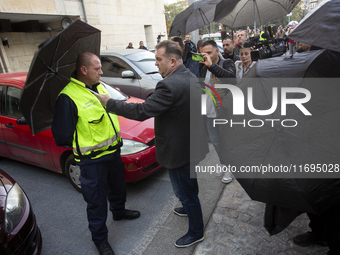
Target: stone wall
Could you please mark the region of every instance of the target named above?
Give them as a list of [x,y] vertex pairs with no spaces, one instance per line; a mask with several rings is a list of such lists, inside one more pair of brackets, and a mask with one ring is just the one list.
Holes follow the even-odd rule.
[[[125,48],[129,42],[133,43],[134,48],[139,48],[139,41],[144,41],[144,45],[149,48],[154,48],[157,42],[157,36],[160,34],[165,35],[166,29],[163,0],[84,0],[86,16],[89,24],[101,30],[101,50],[120,48]],[[12,0],[10,1],[0,0],[0,20],[2,13],[11,14],[26,14],[51,15],[55,16],[56,20],[45,25],[57,30],[61,28],[60,22],[62,18],[68,16],[74,20],[79,18],[85,22],[85,15],[81,0]],[[1,45],[0,50],[1,55],[7,57],[6,61],[2,61],[8,64],[7,68],[10,72],[21,71],[27,71],[38,45],[58,32],[47,31],[43,32],[20,33],[16,32],[0,32],[0,38],[8,37],[9,47]],[[162,40],[167,39],[166,35]]]
[[55,35],[55,33],[51,32],[36,32],[32,33],[16,32],[7,32],[5,33],[0,33],[0,37],[3,38],[7,37],[9,47],[1,45],[1,51],[4,52],[7,58],[7,64],[8,72],[28,71],[30,64],[35,52],[40,44],[47,39]]

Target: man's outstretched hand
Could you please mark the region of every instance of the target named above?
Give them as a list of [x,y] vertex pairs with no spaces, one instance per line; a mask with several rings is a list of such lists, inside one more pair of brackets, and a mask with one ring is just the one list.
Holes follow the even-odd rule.
[[111,99],[111,96],[108,94],[94,94],[100,101],[103,106],[107,106],[106,105],[109,99]]

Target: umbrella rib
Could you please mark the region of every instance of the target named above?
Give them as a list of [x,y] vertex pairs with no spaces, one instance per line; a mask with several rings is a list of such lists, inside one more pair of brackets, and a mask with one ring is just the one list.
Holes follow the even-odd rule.
[[273,2],[274,2],[281,6],[285,11],[287,11],[288,14],[288,10],[284,7],[280,1],[272,0],[270,1]]
[[199,12],[200,14],[204,24],[206,24],[205,20],[203,19],[205,18],[207,22],[208,25],[209,21],[205,14],[201,8],[199,8]]
[[[325,147],[321,146],[317,143],[316,143],[312,145],[315,146],[319,148],[321,148],[330,153],[336,156],[338,156],[339,155],[330,150],[328,150],[328,147]],[[295,135],[287,132],[286,131],[282,131],[285,132],[283,133],[289,136],[297,139],[304,142],[308,142],[307,140],[303,139],[302,138]],[[323,112],[317,115],[313,115],[313,119],[314,119],[319,116],[323,116],[326,113],[330,113],[337,110],[340,110],[340,107],[337,108],[332,110],[326,111]],[[306,119],[304,120],[300,121],[302,122],[306,122],[308,120]]]
[[38,80],[43,76],[46,75],[44,71],[42,74],[29,83],[25,85],[26,88],[30,86],[30,85]]
[[250,141],[257,139],[255,140],[259,140],[263,137],[265,137],[268,135],[265,133],[261,134],[260,134],[256,136],[254,136],[248,140],[244,141],[244,140],[239,142],[239,143],[236,144],[232,147],[236,147],[241,144],[244,144],[244,142],[252,142]]
[[[254,3],[255,1],[255,5],[259,20],[260,24],[261,26],[262,24],[261,17],[259,11],[258,4],[257,6],[257,1],[255,0]],[[255,20],[255,17],[254,18]]]
[[[68,51],[67,49],[61,57],[60,56],[58,60],[54,62],[55,64],[52,65],[53,68],[55,65],[56,64],[57,66],[55,69],[57,73],[59,71],[57,70],[58,64],[60,60]],[[53,59],[55,58],[56,54],[57,51],[60,45],[61,37],[61,35],[58,39],[58,44],[57,42],[56,51],[55,49]],[[75,44],[73,43],[71,47]],[[76,43],[78,40],[77,38]]]
[[244,3],[244,4],[239,10],[236,14],[234,20],[233,24],[232,22],[232,27],[234,27],[234,24],[237,18],[237,17],[241,11],[246,5],[248,3]]
[[[47,77],[47,79],[45,78],[40,88],[38,93],[32,106],[30,110],[30,116],[32,131],[33,135],[35,132],[34,133],[33,119],[33,111],[38,100],[39,96],[41,93],[42,89],[43,89],[46,82],[49,78]],[[49,73],[45,73],[45,76],[47,76],[49,75]],[[43,76],[42,74],[40,77]]]
[[[79,40],[83,38],[78,38],[73,44],[68,47],[69,48],[65,50],[63,54],[59,57],[51,67],[47,67],[50,69],[58,75],[61,75],[58,72],[61,67],[66,67],[70,65],[72,65],[72,63],[69,63],[62,66],[59,66],[59,62],[72,48],[76,43],[78,43]],[[59,42],[58,40],[58,44],[59,46]],[[55,53],[57,51],[56,49]],[[58,46],[57,47],[58,49]]]

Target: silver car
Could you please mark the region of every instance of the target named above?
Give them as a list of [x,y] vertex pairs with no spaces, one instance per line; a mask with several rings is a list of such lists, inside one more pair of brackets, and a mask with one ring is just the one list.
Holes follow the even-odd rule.
[[101,79],[112,86],[117,87],[126,94],[143,99],[145,99],[153,93],[158,81],[162,80],[162,76],[159,74],[159,70],[155,65],[155,54],[146,50],[134,49],[117,49],[113,50],[101,51],[101,58],[103,74]]

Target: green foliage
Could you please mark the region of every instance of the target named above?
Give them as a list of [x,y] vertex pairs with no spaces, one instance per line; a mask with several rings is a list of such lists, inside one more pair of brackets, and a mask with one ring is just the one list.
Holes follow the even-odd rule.
[[278,26],[281,25],[284,27],[287,25],[288,25],[289,21],[293,21],[294,20],[300,22],[301,20],[304,16],[304,11],[301,7],[304,1],[300,1],[300,3],[296,5],[294,9],[292,11],[292,16],[290,16],[290,19],[288,16],[284,16],[276,19],[267,23],[267,24],[264,25],[275,24]]
[[166,22],[167,32],[167,34],[169,34],[171,25],[176,15],[183,11],[184,10],[188,7],[188,4],[184,1],[181,1],[171,4],[168,5],[164,4],[164,10]]
[[219,32],[220,30],[219,25],[220,24],[216,22],[212,22],[211,25],[207,25],[199,29],[199,34],[201,35],[206,34]]

